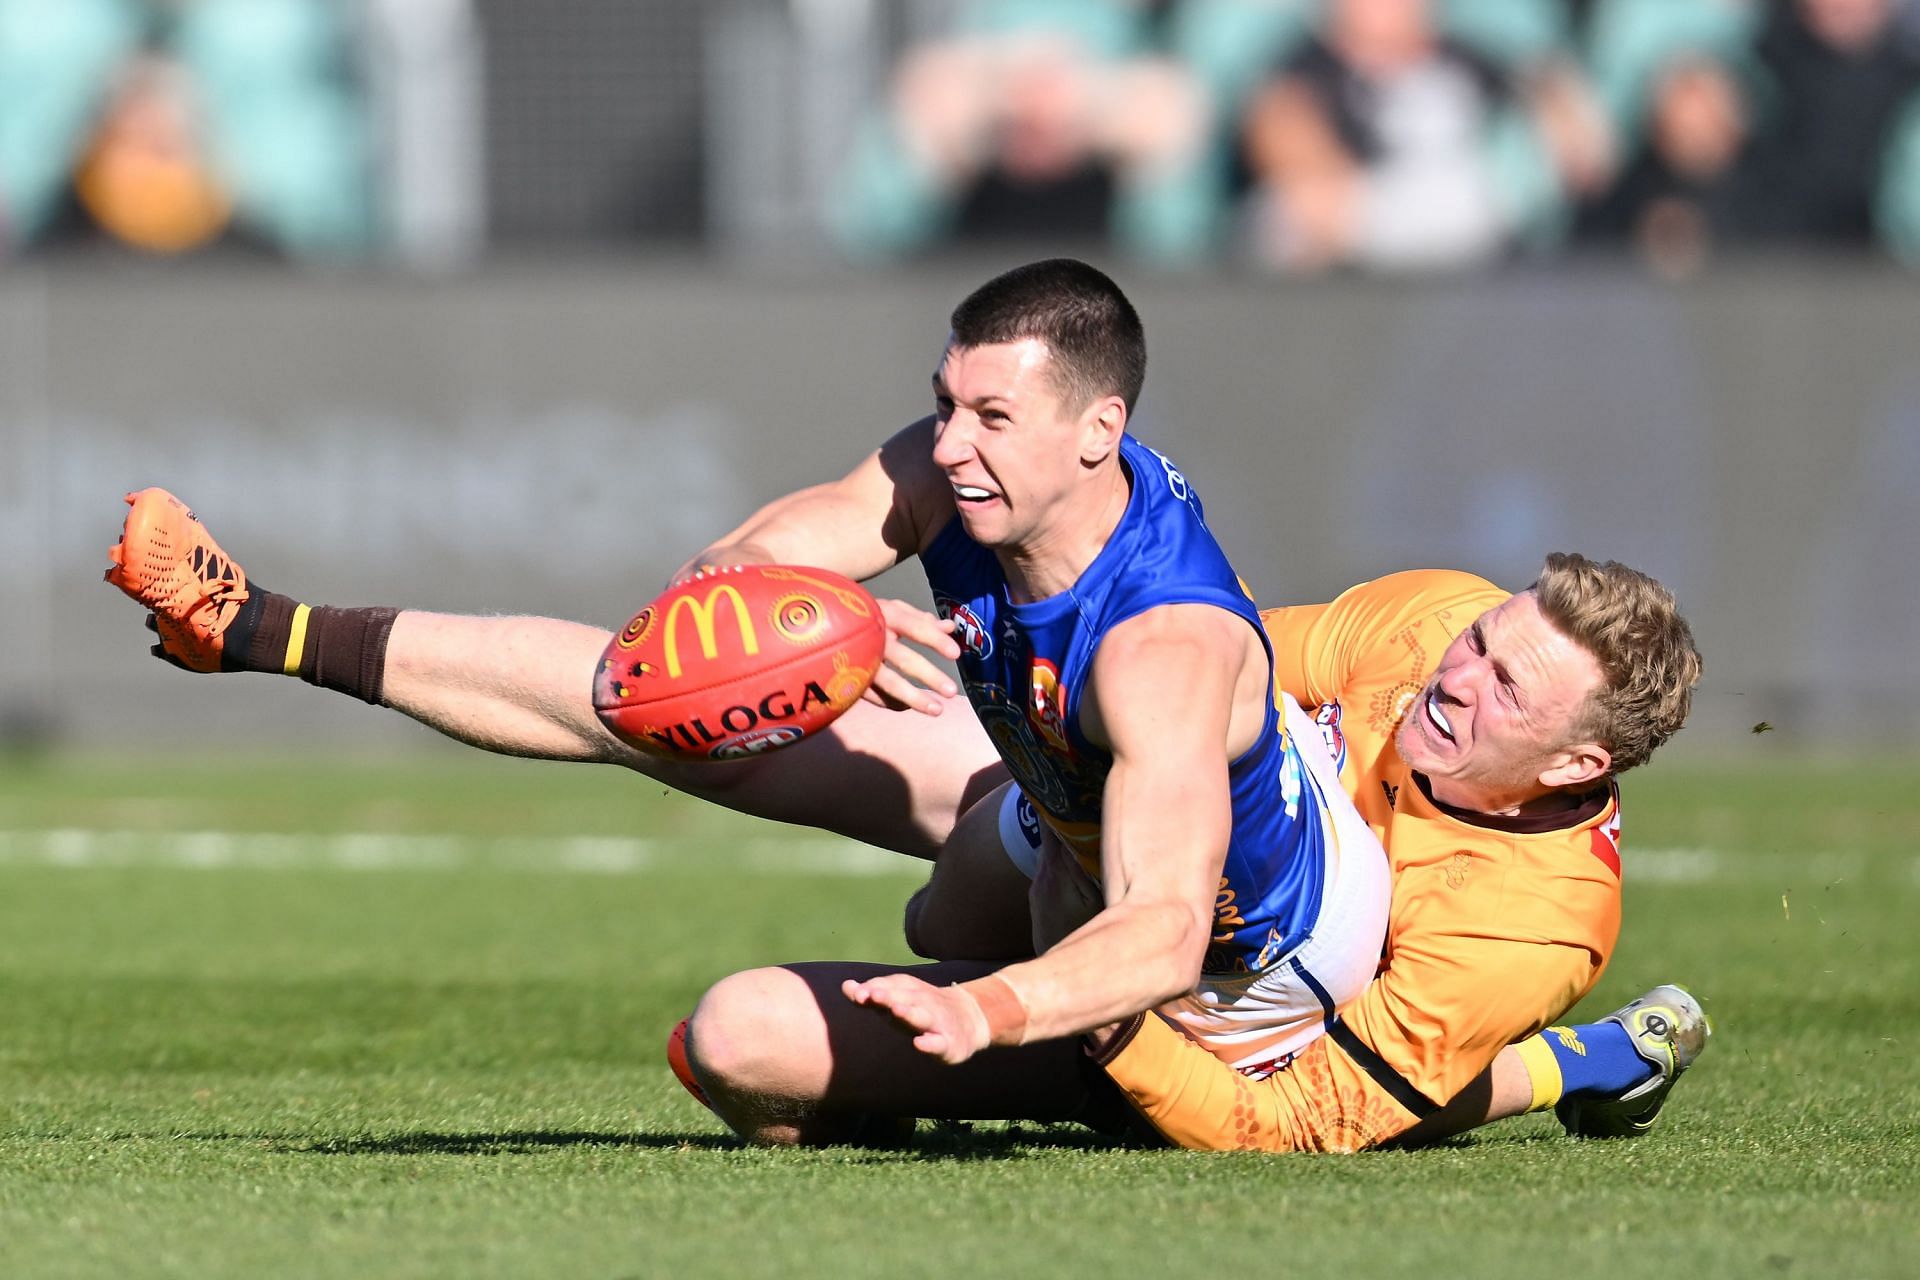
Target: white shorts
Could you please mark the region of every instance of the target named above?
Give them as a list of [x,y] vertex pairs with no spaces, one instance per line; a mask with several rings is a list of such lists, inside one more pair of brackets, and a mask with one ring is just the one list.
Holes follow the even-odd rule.
[[[1305,937],[1294,949],[1272,960],[1257,973],[1203,974],[1193,992],[1159,1007],[1162,1015],[1231,1066],[1257,1078],[1278,1069],[1325,1031],[1336,1010],[1358,996],[1377,973],[1386,929],[1391,885],[1387,858],[1376,836],[1348,798],[1319,730],[1291,697],[1282,695],[1287,730],[1304,765],[1327,838],[1320,911]],[[1008,789],[999,814],[1000,839],[1008,857],[1031,879],[1036,874],[1045,831],[1036,812],[1017,785]]]

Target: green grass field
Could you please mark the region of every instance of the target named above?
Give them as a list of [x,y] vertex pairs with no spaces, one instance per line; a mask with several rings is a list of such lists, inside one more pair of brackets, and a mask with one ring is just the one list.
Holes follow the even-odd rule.
[[1920,791],[1907,768],[1659,767],[1627,781],[1627,925],[1611,972],[1583,1011],[1595,1015],[1659,980],[1682,979],[1707,998],[1720,1032],[1653,1136],[1629,1143],[1573,1143],[1545,1116],[1508,1122],[1436,1150],[1344,1157],[1207,1156],[1108,1149],[1069,1129],[923,1126],[919,1146],[904,1152],[741,1150],[677,1087],[660,1058],[664,1034],[710,980],[747,964],[833,956],[907,959],[896,926],[916,865],[728,815],[613,772],[436,755],[348,766],[235,761],[9,761],[0,773],[0,1276],[823,1276],[1263,1273],[1578,1276],[1908,1276],[1920,1271],[1920,1085],[1911,1052],[1920,1014]]

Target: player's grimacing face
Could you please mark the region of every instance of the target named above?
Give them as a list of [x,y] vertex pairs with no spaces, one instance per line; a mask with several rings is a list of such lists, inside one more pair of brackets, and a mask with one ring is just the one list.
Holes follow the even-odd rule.
[[1050,351],[1042,341],[1029,339],[974,347],[949,346],[933,378],[937,422],[933,461],[946,473],[960,518],[970,537],[987,547],[1016,545],[1030,539],[1050,509],[1071,489],[1079,464],[1074,415],[1067,413],[1053,379]]
[[1405,763],[1428,777],[1435,798],[1458,807],[1493,813],[1510,810],[1551,790],[1541,778],[1574,739],[1576,719],[1586,698],[1603,680],[1597,659],[1549,623],[1531,592],[1526,591],[1487,611],[1449,645],[1429,682],[1407,708],[1394,741]]

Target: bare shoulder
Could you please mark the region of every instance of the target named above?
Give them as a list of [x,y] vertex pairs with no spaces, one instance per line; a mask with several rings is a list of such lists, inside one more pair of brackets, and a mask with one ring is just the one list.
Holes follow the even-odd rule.
[[891,489],[899,544],[911,551],[922,550],[955,513],[951,488],[940,468],[933,463],[935,420],[930,414],[895,433],[871,456],[872,482],[886,485]]
[[1181,732],[1223,733],[1251,676],[1257,676],[1259,689],[1265,686],[1265,672],[1251,669],[1253,658],[1265,656],[1248,621],[1220,607],[1204,604],[1169,604],[1150,609],[1111,629],[1094,658],[1082,707],[1082,726],[1091,739],[1111,749],[1135,733],[1165,733],[1170,722]]
[[1172,603],[1153,607],[1111,628],[1102,641],[1095,667],[1111,661],[1126,665],[1179,653],[1226,658],[1241,652],[1244,637],[1253,631],[1247,620],[1218,605],[1199,603]]

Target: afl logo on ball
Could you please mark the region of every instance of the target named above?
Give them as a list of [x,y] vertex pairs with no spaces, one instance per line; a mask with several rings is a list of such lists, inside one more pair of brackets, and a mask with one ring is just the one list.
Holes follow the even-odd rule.
[[750,756],[798,741],[804,736],[803,730],[796,726],[785,725],[759,728],[727,739],[715,745],[708,753],[712,760],[731,760]]

